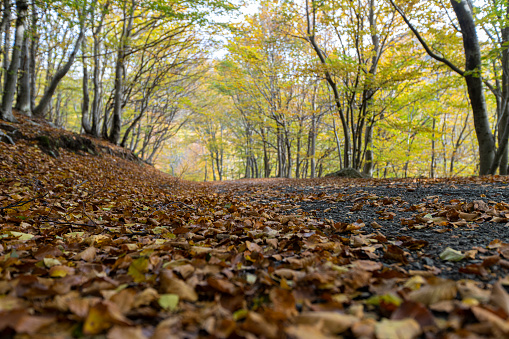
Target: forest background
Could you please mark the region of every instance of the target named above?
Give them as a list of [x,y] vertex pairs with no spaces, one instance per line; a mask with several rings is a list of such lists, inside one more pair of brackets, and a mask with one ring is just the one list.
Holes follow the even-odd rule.
[[13,108],[22,114],[46,119],[56,126],[104,139],[132,150],[138,157],[173,175],[190,180],[216,180],[271,177],[314,178],[345,167],[353,167],[373,177],[444,177],[494,173],[507,174],[508,161],[507,152],[509,102],[509,2],[500,0],[470,1],[316,0],[236,2],[217,0],[188,1],[184,0],[135,1],[119,0],[3,0],[0,26],[2,103],[0,118],[14,122]]

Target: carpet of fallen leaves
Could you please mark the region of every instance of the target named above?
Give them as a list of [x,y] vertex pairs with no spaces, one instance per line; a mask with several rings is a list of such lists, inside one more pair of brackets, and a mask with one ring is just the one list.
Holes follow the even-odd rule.
[[[400,218],[386,206],[398,205],[398,199],[371,195],[368,188],[388,181],[366,180],[255,180],[216,184],[189,183],[172,178],[146,165],[125,160],[104,151],[95,154],[60,149],[58,158],[48,155],[37,146],[37,135],[42,132],[55,136],[63,132],[40,125],[25,124],[15,125],[20,134],[15,145],[0,143],[0,338],[7,338],[196,338],[323,338],[346,337],[369,338],[444,338],[509,337],[509,280],[498,275],[495,284],[475,279],[443,279],[434,265],[424,265],[419,269],[408,269],[408,263],[429,245],[425,239],[394,238],[384,235],[384,224],[395,223],[399,228],[418,229],[436,227],[460,228],[478,221],[507,222],[509,205],[502,201],[472,206],[457,199],[434,210],[427,204],[406,206],[411,217]],[[478,261],[468,273],[491,274],[494,268],[506,269],[509,246],[503,239],[475,252],[461,251],[451,248],[440,253],[441,260],[455,262],[470,257]],[[341,213],[351,216],[352,222],[339,221],[305,212],[301,205],[321,200],[333,206],[345,201],[344,194],[327,194],[327,190],[312,190],[323,183],[336,189],[354,185],[368,192]],[[378,219],[367,224],[356,217],[356,213],[371,203],[378,207]],[[416,181],[399,181],[410,191],[415,190]],[[471,179],[473,184],[489,181],[492,177]],[[292,197],[292,189],[306,188]],[[437,232],[447,238],[447,232]]]

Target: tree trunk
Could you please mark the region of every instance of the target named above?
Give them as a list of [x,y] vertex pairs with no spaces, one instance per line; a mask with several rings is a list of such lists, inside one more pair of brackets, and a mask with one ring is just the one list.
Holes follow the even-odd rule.
[[373,128],[373,124],[371,123],[370,122],[366,128],[365,135],[365,142],[364,140],[366,150],[365,153],[364,163],[363,170],[363,174],[367,175],[367,176],[371,177],[373,173],[373,157],[372,144]]
[[109,139],[113,144],[117,144],[120,138],[121,124],[122,103],[123,81],[123,74],[124,62],[122,53],[119,49],[115,70],[115,80],[114,101],[111,131],[110,132]]
[[57,87],[60,82],[70,69],[80,48],[82,41],[84,38],[84,28],[82,28],[80,32],[77,40],[75,44],[74,49],[70,55],[68,60],[65,65],[60,68],[55,74],[51,80],[50,84],[43,95],[39,103],[35,108],[32,115],[39,117],[44,117],[50,104],[52,98],[55,92]]
[[430,173],[430,178],[434,178],[435,176],[435,133],[436,123],[436,119],[437,118],[433,117],[432,126],[432,130],[431,149],[431,154]]
[[93,54],[94,52],[93,60],[94,58],[93,81],[94,88],[93,91],[92,114],[92,127],[91,134],[96,137],[98,137],[100,133],[100,107],[101,87],[100,76],[101,60],[99,55],[100,49],[100,41],[98,35],[101,31],[102,25],[102,20],[93,38],[94,40]]
[[[88,85],[88,81],[89,79],[87,66],[84,57],[83,60],[83,80],[82,84],[83,84],[82,88],[83,92],[82,111],[81,125],[86,134],[92,134],[92,129],[91,127],[89,113],[90,101]],[[83,40],[83,45],[82,50],[83,56],[85,53],[85,40]]]
[[21,70],[22,74],[19,80],[18,93],[17,91],[16,109],[21,113],[27,116],[31,116],[31,109],[30,105],[31,95],[30,67],[29,44],[29,37],[25,36],[22,48],[21,61]]
[[146,108],[145,109],[142,105],[139,115],[138,115],[127,129],[120,144],[121,147],[125,147],[127,143],[128,138],[131,132],[136,126],[143,116],[144,113]]
[[3,61],[4,83],[5,83],[7,76],[7,71],[9,67],[9,58],[10,36],[11,9],[10,0],[3,0],[3,11],[2,20],[0,24],[0,36],[5,33],[4,40],[4,44],[2,50],[3,57]]
[[315,120],[313,117],[312,126],[312,131],[310,131],[310,137],[309,135],[310,141],[310,151],[309,149],[310,157],[310,177],[315,179],[316,175],[316,129]]
[[466,61],[464,75],[467,86],[472,108],[475,128],[479,145],[480,167],[480,175],[484,175],[489,174],[495,157],[495,141],[489,125],[488,115],[484,93],[481,71],[482,65],[481,52],[472,11],[467,0],[451,0],[451,4],[456,15],[461,28]]
[[94,58],[93,83],[94,87],[93,92],[92,113],[91,111],[92,119],[92,127],[91,134],[96,137],[98,137],[100,132],[100,105],[101,87],[99,78],[100,74],[101,61],[99,56],[100,44],[99,38],[94,33]]
[[32,19],[31,28],[32,32],[30,41],[29,54],[29,58],[30,88],[30,113],[35,109],[36,87],[36,51],[38,47],[39,36],[37,33],[37,20],[38,18],[37,13],[37,9],[34,2],[32,5]]
[[21,51],[24,38],[25,28],[25,23],[28,10],[28,5],[26,0],[16,0],[17,15],[16,24],[15,41],[12,52],[11,62],[8,70],[4,87],[4,94],[2,98],[2,104],[0,110],[0,119],[11,122],[17,122],[12,111],[12,107],[16,88]]
[[[315,27],[316,10],[314,2],[316,0],[311,0],[312,8],[312,13],[310,11],[308,0],[306,0],[306,11],[307,33],[307,40],[315,52],[324,68],[324,76],[327,83],[333,92],[335,105],[342,124],[344,143],[344,150],[343,155],[344,167],[350,167],[350,161],[349,155],[350,149],[350,134],[348,128],[348,124],[343,109],[337,84],[332,77],[331,73],[327,69],[327,58],[316,42],[315,35]],[[341,152],[339,148],[338,151],[341,164]],[[310,15],[313,14],[312,21]],[[336,138],[338,137],[336,133]]]
[[[502,47],[504,48],[502,52],[502,92],[501,103],[502,109],[499,123],[498,140],[498,145],[507,144],[507,140],[502,140],[506,128],[508,127],[509,111],[509,46],[508,48],[509,40],[509,24],[506,23],[509,18],[509,2],[506,3],[505,23],[501,31],[502,39]],[[500,157],[499,175],[508,175],[508,148],[505,147]]]
[[[135,1],[133,0],[131,4],[131,8],[129,18],[125,17],[123,22],[122,35],[121,34],[115,69],[115,81],[114,100],[112,121],[111,130],[109,136],[109,141],[115,145],[119,142],[122,123],[123,92],[124,66],[128,41],[130,37],[132,29],[134,15]],[[126,14],[125,7],[124,8],[124,14]],[[128,20],[127,26],[126,24],[126,20]]]

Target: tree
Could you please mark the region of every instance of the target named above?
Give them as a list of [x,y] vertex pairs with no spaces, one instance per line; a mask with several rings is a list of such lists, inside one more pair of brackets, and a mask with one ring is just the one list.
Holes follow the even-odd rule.
[[17,122],[12,112],[12,110],[18,75],[18,71],[20,63],[21,52],[24,38],[26,24],[25,23],[28,11],[28,3],[24,0],[16,0],[16,12],[17,16],[16,23],[15,40],[12,52],[11,60],[4,85],[4,89],[2,98],[2,102],[0,110],[0,119],[11,122]]
[[[451,0],[450,2],[460,26],[463,41],[463,45],[465,56],[465,69],[463,70],[456,66],[450,61],[434,52],[428,45],[403,12],[392,0],[390,0],[395,9],[398,11],[424,48],[429,56],[438,61],[443,63],[449,67],[464,78],[467,86],[472,109],[474,123],[479,149],[479,163],[480,167],[479,172],[480,175],[493,174],[496,170],[500,160],[507,145],[507,138],[502,136],[502,142],[497,151],[494,137],[489,123],[487,106],[484,91],[483,83],[481,50],[477,34],[477,30],[472,9],[472,5],[469,0]],[[505,134],[509,134],[509,129],[505,127]]]

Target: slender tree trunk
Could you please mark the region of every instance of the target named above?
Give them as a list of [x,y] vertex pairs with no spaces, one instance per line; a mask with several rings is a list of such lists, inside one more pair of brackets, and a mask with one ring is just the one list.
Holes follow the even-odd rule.
[[1,34],[5,34],[4,37],[4,42],[2,50],[3,62],[3,74],[4,72],[3,85],[6,82],[9,65],[9,58],[10,36],[11,10],[11,4],[10,0],[3,0],[3,11],[2,20],[0,24],[0,38]]
[[99,55],[100,49],[100,41],[98,35],[94,33],[94,53],[93,60],[94,58],[93,81],[93,90],[92,113],[91,111],[92,119],[92,127],[91,134],[96,137],[98,137],[100,133],[100,102],[102,91],[101,87],[100,76],[101,60]]
[[[340,96],[337,84],[332,77],[331,73],[327,69],[327,59],[323,52],[318,45],[315,38],[315,25],[316,15],[315,0],[311,0],[312,7],[310,12],[308,0],[306,0],[306,9],[307,31],[307,41],[308,41],[320,60],[320,62],[324,67],[324,73],[325,79],[330,88],[333,92],[335,105],[341,121],[343,131],[344,143],[344,167],[350,167],[350,161],[349,155],[350,149],[350,134],[348,128],[348,123],[345,116],[341,102]],[[339,149],[340,162],[341,160],[341,153]]]
[[100,98],[101,94],[100,75],[100,71],[101,63],[99,54],[100,48],[100,41],[98,35],[94,34],[94,53],[93,60],[94,58],[93,81],[93,90],[92,113],[91,111],[92,119],[92,127],[91,134],[96,137],[100,136],[99,135],[100,128],[100,120],[99,122],[100,114]]
[[372,146],[373,130],[373,126],[370,122],[366,128],[365,135],[365,139],[364,141],[366,150],[365,154],[363,170],[363,174],[367,175],[367,176],[371,177],[373,173],[373,155]]
[[314,116],[313,115],[309,139],[310,139],[309,144],[310,144],[309,148],[310,164],[310,176],[311,178],[315,178],[316,174],[316,120]]
[[495,141],[491,131],[489,121],[483,86],[481,71],[482,67],[481,52],[472,11],[467,0],[451,0],[451,4],[461,27],[466,61],[465,72],[464,76],[467,86],[472,108],[475,128],[479,145],[480,167],[480,175],[488,175],[495,159]]
[[30,104],[31,96],[30,65],[29,46],[29,42],[30,38],[25,34],[25,37],[22,48],[21,61],[20,69],[22,74],[19,80],[18,93],[17,91],[16,109],[21,113],[27,116],[31,116],[31,109]]
[[32,18],[31,29],[32,33],[31,35],[29,53],[29,57],[30,89],[30,113],[35,109],[36,87],[36,53],[38,48],[39,42],[39,36],[37,30],[37,20],[38,18],[37,13],[37,9],[34,2],[32,5],[32,12],[31,14]]
[[[335,137],[336,144],[339,160],[340,158],[340,171],[343,167],[341,160],[341,149],[339,137],[337,132],[336,123],[334,118],[334,116],[332,120],[333,122],[333,129]],[[346,148],[345,146],[345,150],[346,152]]]
[[105,110],[103,117],[103,122],[101,132],[101,137],[104,139],[108,139],[108,133],[110,118],[111,110],[107,104]]
[[115,82],[114,101],[111,131],[109,137],[110,143],[117,144],[120,137],[121,125],[121,118],[123,86],[123,74],[124,62],[122,53],[119,49],[119,51],[115,68]]
[[[502,88],[501,106],[502,110],[499,125],[499,130],[497,135],[498,139],[498,145],[507,144],[507,140],[502,140],[505,133],[505,129],[508,128],[509,112],[509,46],[508,48],[509,40],[509,24],[506,22],[509,18],[509,2],[506,2],[505,24],[501,31],[502,33],[502,44],[503,48],[502,55]],[[505,147],[500,157],[499,175],[508,175],[508,147]]]
[[26,0],[16,0],[17,15],[16,24],[15,41],[12,53],[11,62],[7,74],[6,80],[4,84],[4,94],[2,98],[2,104],[0,110],[0,119],[11,122],[17,122],[13,114],[12,109],[16,87],[19,67],[20,63],[20,57],[25,31],[25,23],[28,10],[28,5]]
[[61,115],[61,107],[62,97],[62,93],[60,90],[57,94],[55,108],[55,115],[54,124],[59,127],[61,127],[62,122]]
[[127,129],[124,135],[120,144],[121,147],[125,147],[127,143],[128,138],[131,132],[136,126],[143,116],[144,113],[146,109],[146,107],[142,101],[142,103],[140,108],[140,112],[139,114],[130,125]]
[[435,156],[435,133],[436,123],[436,119],[437,118],[433,117],[432,126],[432,131],[431,150],[431,154],[430,173],[430,178],[434,178],[435,176],[435,161],[436,163]]
[[[120,135],[122,124],[123,91],[124,71],[124,66],[128,41],[130,37],[132,29],[135,5],[135,1],[133,0],[131,6],[129,17],[128,18],[124,6],[124,12],[126,16],[123,22],[122,34],[120,38],[120,41],[115,68],[115,83],[114,100],[112,122],[111,130],[109,137],[109,141],[114,144],[118,143],[120,139]],[[127,19],[129,23],[125,23]]]
[[34,116],[40,117],[44,117],[50,104],[52,98],[55,92],[57,87],[60,82],[70,69],[80,48],[82,41],[84,38],[84,28],[82,28],[80,32],[77,40],[75,44],[74,49],[70,55],[66,63],[59,69],[57,71],[51,80],[49,85],[38,104],[35,108],[33,112]]
[[213,153],[211,150],[210,153],[211,165],[213,177],[213,181],[214,181],[218,180],[216,179],[216,175],[214,167],[214,158]]
[[300,169],[301,171],[301,162],[300,157],[301,147],[301,142],[302,136],[301,138],[302,128],[302,121],[300,126],[297,138],[296,149],[296,153],[295,158],[296,156],[295,162],[296,166],[295,171],[295,178],[299,178],[301,174]]
[[271,173],[270,159],[266,137],[264,128],[262,127],[261,131],[263,148],[264,160],[264,176],[265,178],[269,178]]
[[[92,129],[91,127],[89,114],[90,100],[88,84],[89,78],[88,73],[88,69],[86,63],[85,58],[83,58],[83,74],[82,89],[83,93],[82,110],[81,125],[86,134],[92,134]],[[86,44],[84,39],[83,41],[82,52],[84,57],[85,54]]]
[[[101,75],[101,59],[100,55],[101,45],[101,40],[100,36],[102,32],[104,19],[108,8],[109,8],[109,0],[102,9],[100,18],[93,35],[93,76],[92,80],[93,86],[93,97],[91,111],[91,135],[98,138],[100,134],[100,103],[102,92],[102,87],[100,79]],[[97,1],[94,1],[92,8],[92,14],[94,17],[97,9]]]

